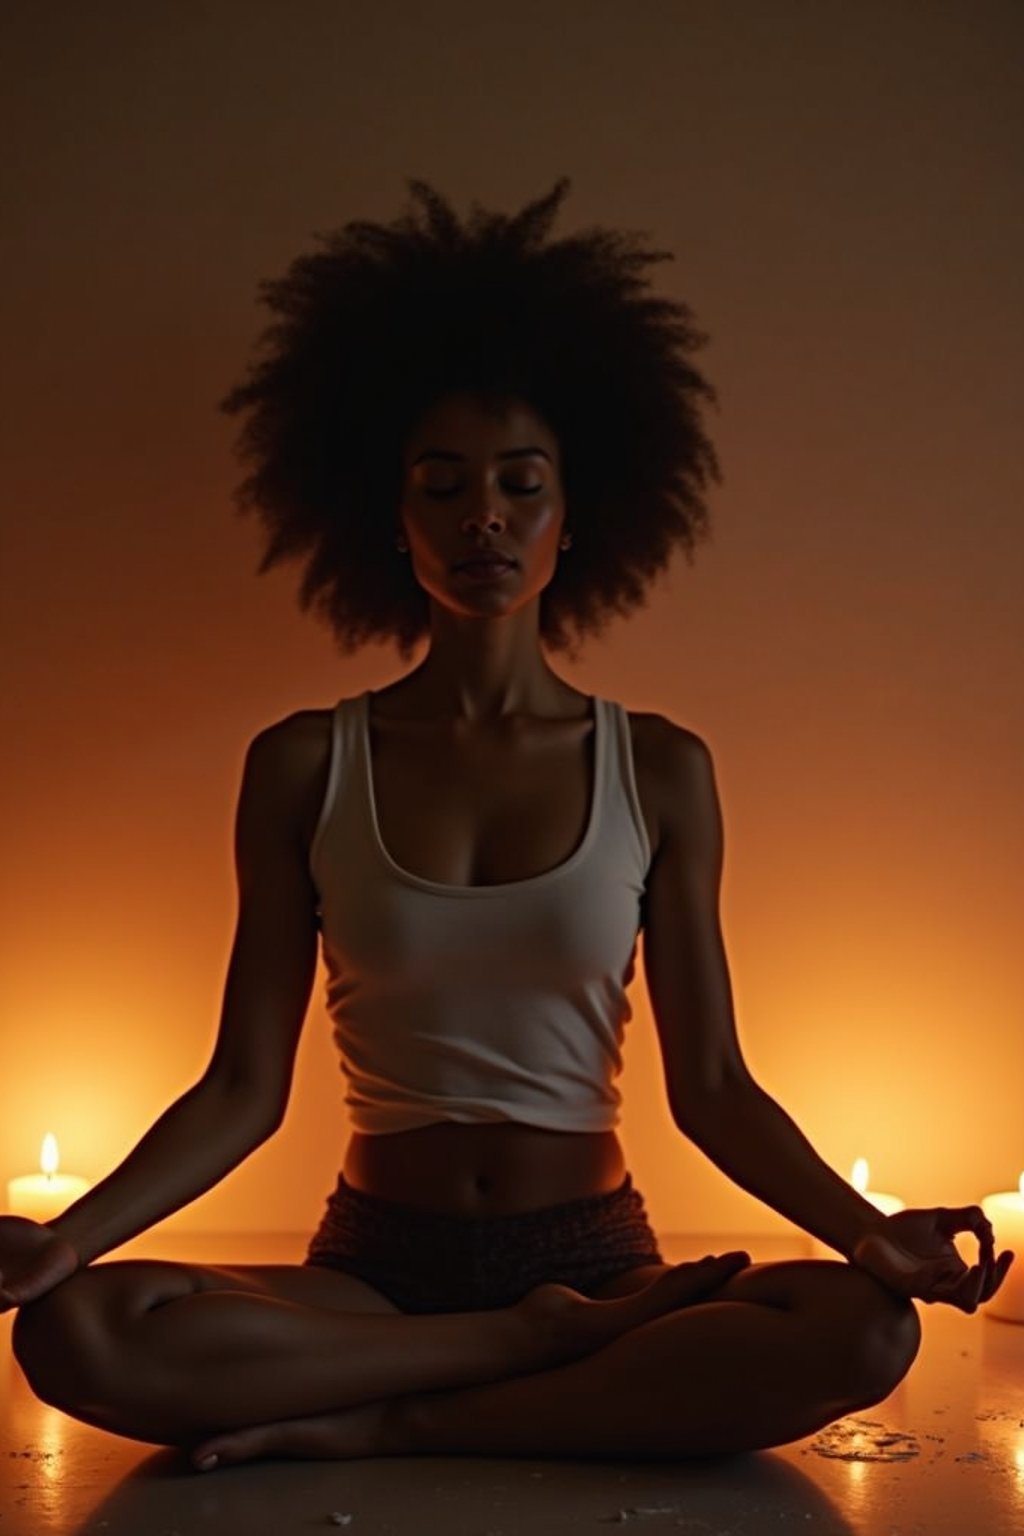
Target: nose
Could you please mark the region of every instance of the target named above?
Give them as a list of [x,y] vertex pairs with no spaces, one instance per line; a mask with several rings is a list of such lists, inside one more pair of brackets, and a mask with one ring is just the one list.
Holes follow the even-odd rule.
[[479,528],[485,528],[490,531],[499,531],[504,528],[505,521],[504,514],[496,507],[485,504],[464,518],[462,524],[462,530],[467,531]]

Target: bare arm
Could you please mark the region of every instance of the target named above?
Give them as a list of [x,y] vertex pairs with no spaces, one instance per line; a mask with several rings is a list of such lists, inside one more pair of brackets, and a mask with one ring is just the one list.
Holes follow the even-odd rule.
[[689,1121],[685,1133],[732,1181],[852,1261],[855,1248],[863,1238],[884,1228],[887,1219],[822,1159],[788,1113],[752,1079],[745,1084],[731,1084]]
[[83,1265],[142,1231],[209,1190],[279,1127],[287,1106],[297,1046],[310,995],[316,962],[316,895],[308,869],[300,814],[310,754],[290,750],[288,720],[259,734],[248,748],[236,819],[235,852],[239,897],[238,921],[228,968],[218,1036],[212,1058],[201,1078],[166,1110],[117,1169],[47,1226],[74,1247]]
[[756,1083],[744,1061],[736,1030],[729,974],[718,914],[723,857],[723,828],[711,757],[700,737],[672,726],[665,737],[659,775],[662,840],[647,883],[644,946],[646,976],[662,1051],[669,1099],[676,1124],[732,1181],[849,1258],[860,1239],[885,1224],[879,1212],[821,1159],[790,1116]]

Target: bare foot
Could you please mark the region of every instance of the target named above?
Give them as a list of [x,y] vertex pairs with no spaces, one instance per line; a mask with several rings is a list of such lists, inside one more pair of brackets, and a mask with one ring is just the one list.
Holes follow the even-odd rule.
[[207,1471],[259,1458],[314,1459],[346,1460],[388,1453],[387,1429],[389,1401],[378,1400],[334,1413],[294,1419],[253,1426],[209,1436],[190,1451],[190,1461],[196,1470]]
[[672,1310],[691,1305],[710,1295],[734,1274],[751,1264],[748,1252],[738,1252],[672,1266],[640,1290],[621,1297],[599,1300],[590,1299],[569,1287],[553,1283],[543,1284],[530,1291],[513,1309],[521,1313],[542,1341],[543,1364],[563,1363],[596,1350],[628,1330]]

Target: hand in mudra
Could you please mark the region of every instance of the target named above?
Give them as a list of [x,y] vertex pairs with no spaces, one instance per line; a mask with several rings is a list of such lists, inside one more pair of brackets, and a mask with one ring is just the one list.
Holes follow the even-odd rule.
[[[890,1289],[903,1296],[919,1298],[926,1303],[944,1302],[970,1313],[997,1292],[1015,1256],[1009,1249],[994,1257],[994,1230],[979,1206],[961,1208],[906,1209],[885,1217],[880,1227],[860,1240],[853,1251],[852,1262],[875,1276]],[[961,1258],[951,1238],[960,1231],[974,1233],[979,1243],[979,1263],[969,1267]]]
[[24,1304],[45,1294],[80,1267],[80,1257],[72,1245],[45,1225],[23,1217],[8,1215],[0,1217],[0,1312]]

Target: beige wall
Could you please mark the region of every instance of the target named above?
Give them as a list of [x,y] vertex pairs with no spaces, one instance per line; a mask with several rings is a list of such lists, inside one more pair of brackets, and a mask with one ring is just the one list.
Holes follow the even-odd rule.
[[[1022,984],[1020,971],[1022,686],[1020,384],[1022,356],[1019,63],[1024,14],[1017,4],[544,4],[259,4],[21,7],[4,21],[7,254],[3,299],[3,771],[0,1181],[32,1167],[43,1131],[57,1132],[66,1169],[102,1178],[208,1060],[234,917],[230,825],[246,741],[271,719],[388,681],[402,670],[390,650],[340,660],[326,631],[296,613],[288,575],[255,578],[256,531],[232,515],[231,424],[214,409],[263,321],[254,290],[326,227],[401,211],[407,175],[431,179],[466,212],[473,197],[511,212],[568,173],[575,182],[556,234],[599,222],[645,230],[677,259],[654,269],[658,284],[690,301],[713,340],[703,360],[723,399],[715,431],[726,480],[714,497],[715,543],[655,589],[647,610],[559,669],[577,686],[664,713],[704,735],[715,754],[728,834],[724,914],[742,1042],[753,1071],[839,1172],[867,1155],[874,1184],[917,1204],[963,1204],[1015,1181],[1024,1165]],[[180,1228],[310,1228],[333,1181],[347,1130],[318,983],[285,1128],[219,1188],[172,1219]],[[786,1231],[784,1219],[730,1183],[671,1128],[640,967],[628,1040],[623,1135],[629,1161],[661,1229]]]

